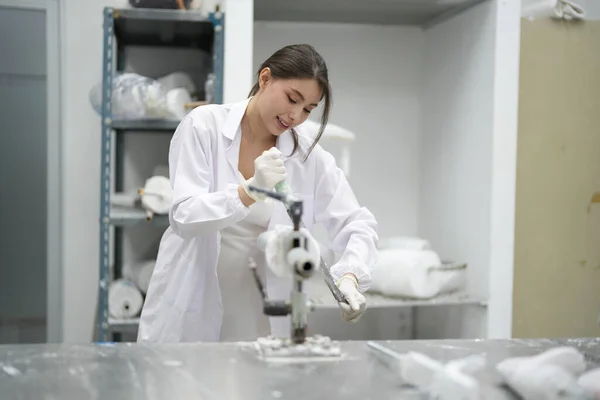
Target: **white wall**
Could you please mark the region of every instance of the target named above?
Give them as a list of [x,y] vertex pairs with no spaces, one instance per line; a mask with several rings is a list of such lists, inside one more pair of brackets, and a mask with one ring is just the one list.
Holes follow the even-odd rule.
[[252,86],[252,58],[253,40],[254,32],[253,28],[254,14],[254,0],[222,0],[226,14],[225,21],[225,39],[224,72],[225,79],[224,86],[224,93],[223,102],[228,103],[238,101],[246,97]]
[[[359,201],[370,209],[379,219],[381,237],[416,233],[418,208],[417,193],[418,178],[419,88],[423,34],[419,28],[409,27],[385,27],[361,25],[266,22],[256,22],[254,26],[254,71],[273,52],[286,45],[296,43],[308,43],[314,46],[324,58],[328,66],[333,92],[333,108],[329,121],[354,131],[357,138],[353,144],[350,181]],[[310,116],[317,119],[320,115]]]
[[62,150],[63,158],[62,168],[63,176],[63,287],[63,340],[69,342],[85,342],[91,340],[94,321],[97,292],[99,252],[99,221],[100,141],[101,136],[99,119],[88,102],[88,89],[101,78],[103,6],[117,5],[118,2],[66,0],[63,4],[62,32],[63,56],[62,70],[63,84],[63,146]]
[[[485,3],[425,32],[425,52],[422,67],[423,97],[421,159],[420,232],[444,258],[468,263],[468,292],[484,296],[488,294],[487,286],[481,283],[487,282],[490,252],[490,225],[492,165],[494,56],[495,14],[492,3]],[[453,309],[425,309],[419,312],[419,332],[421,336],[478,337],[485,333],[484,312],[474,307],[460,307]]]
[[[62,9],[62,73],[64,85],[62,94],[63,110],[62,118],[63,128],[62,168],[63,174],[63,305],[63,340],[67,342],[86,342],[91,340],[95,322],[99,257],[99,232],[100,130],[100,120],[89,104],[88,90],[101,79],[103,6],[127,6],[128,0],[103,0],[85,1],[65,0]],[[225,101],[244,97],[250,88],[251,57],[243,54],[252,44],[252,25],[248,21],[248,15],[252,16],[253,0],[226,0],[224,9],[228,9],[226,24],[236,28],[225,31]]]
[[419,314],[419,332],[425,337],[511,337],[514,236],[514,210],[516,175],[516,155],[519,51],[520,35],[520,2],[491,1],[480,5],[427,31],[423,69],[423,138],[421,152],[421,234],[431,240],[434,247],[446,258],[468,262],[468,293],[490,299],[487,316],[481,307],[463,307],[452,309],[427,309]]
[[521,26],[519,2],[496,1],[492,3],[493,9],[488,11],[496,14],[494,53],[493,136],[491,205],[490,254],[489,276],[486,282],[489,292],[489,301],[487,329],[487,338],[508,338],[512,336],[515,233],[516,179],[517,157],[518,117]]

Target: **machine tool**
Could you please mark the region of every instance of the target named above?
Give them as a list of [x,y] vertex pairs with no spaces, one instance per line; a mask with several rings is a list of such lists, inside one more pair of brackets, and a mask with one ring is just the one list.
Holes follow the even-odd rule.
[[[286,192],[278,192],[266,190],[250,185],[248,189],[265,195],[284,204],[293,224],[293,229],[285,234],[284,243],[285,259],[286,267],[292,272],[293,286],[289,300],[269,299],[263,284],[256,270],[256,266],[253,260],[250,260],[249,265],[252,270],[258,288],[263,300],[263,310],[266,316],[284,316],[291,315],[291,342],[287,346],[286,353],[294,345],[305,345],[305,351],[312,345],[317,345],[320,355],[339,355],[339,349],[332,345],[328,338],[317,336],[307,339],[307,326],[308,312],[315,310],[303,288],[305,283],[320,267],[310,255],[308,247],[308,238],[302,229],[303,202],[295,196]],[[327,269],[325,273],[330,278],[328,284],[335,297],[343,299],[343,295],[339,293],[335,294],[334,289],[339,291]],[[274,346],[272,342],[262,340],[263,346],[268,342],[272,350]],[[264,247],[259,237],[259,248]],[[281,347],[281,342],[280,344],[274,347]],[[321,257],[321,266],[323,262]]]
[[269,299],[252,260],[250,265],[263,300],[263,309],[266,316],[286,316],[291,314],[292,326],[291,337],[294,344],[303,343],[306,338],[308,312],[313,308],[306,294],[303,290],[303,284],[305,280],[310,278],[317,269],[317,267],[310,258],[307,249],[307,239],[300,230],[303,207],[302,201],[289,194],[273,192],[252,186],[248,189],[262,193],[276,200],[283,202],[292,220],[294,230],[286,236],[286,255],[285,260],[292,271],[293,277],[293,287],[289,301],[283,300],[273,300]]

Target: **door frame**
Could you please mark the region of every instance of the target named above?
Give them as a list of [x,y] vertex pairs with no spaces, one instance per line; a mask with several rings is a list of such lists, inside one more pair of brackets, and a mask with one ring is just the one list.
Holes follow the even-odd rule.
[[46,13],[47,102],[47,227],[47,283],[46,342],[63,342],[62,264],[62,205],[61,201],[62,185],[61,152],[62,145],[61,114],[62,110],[61,83],[61,13],[59,0],[0,0],[0,8],[14,8],[40,10]]

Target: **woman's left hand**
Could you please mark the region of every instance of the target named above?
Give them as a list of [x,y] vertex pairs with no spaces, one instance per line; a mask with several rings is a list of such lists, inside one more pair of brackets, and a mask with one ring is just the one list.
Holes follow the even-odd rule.
[[353,275],[344,275],[338,282],[338,286],[341,292],[347,301],[347,303],[337,302],[342,312],[342,317],[345,321],[353,323],[357,322],[366,310],[367,306],[365,297],[358,291],[358,283],[356,279]]

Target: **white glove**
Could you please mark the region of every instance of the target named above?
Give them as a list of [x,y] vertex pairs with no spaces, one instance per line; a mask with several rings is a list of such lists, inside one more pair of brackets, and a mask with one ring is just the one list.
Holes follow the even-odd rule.
[[358,291],[358,283],[353,276],[345,275],[336,283],[349,304],[338,302],[340,308],[342,313],[342,317],[345,321],[353,323],[358,321],[367,308],[365,297]]
[[286,172],[283,161],[281,157],[281,153],[275,146],[261,154],[254,162],[255,170],[254,176],[247,180],[243,186],[248,196],[258,202],[266,200],[266,195],[256,192],[249,191],[248,185],[267,190],[273,190],[278,183],[286,179]]

